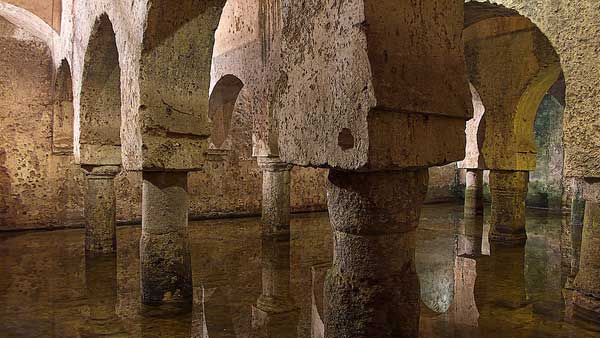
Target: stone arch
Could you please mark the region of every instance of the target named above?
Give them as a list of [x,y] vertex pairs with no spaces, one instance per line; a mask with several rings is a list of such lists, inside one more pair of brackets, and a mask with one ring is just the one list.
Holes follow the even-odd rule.
[[73,88],[71,70],[70,66],[67,60],[63,59],[60,64],[54,75],[53,98],[52,133],[53,152],[68,154],[72,153],[73,147],[73,135],[74,131],[73,127],[74,119],[73,92]]
[[[469,2],[465,4],[465,20],[464,39],[468,73],[474,89],[479,93],[485,112],[479,122],[485,128],[472,128],[468,133],[477,132],[479,158],[475,160],[467,147],[467,157],[464,162],[467,168],[510,170],[534,170],[536,165],[536,152],[534,128],[535,117],[542,98],[557,80],[561,73],[560,58],[549,40],[532,21],[521,15],[517,11],[489,3]],[[468,135],[467,139],[474,139],[475,135]]]
[[238,77],[229,74],[222,77],[215,85],[211,93],[209,100],[209,117],[212,121],[211,144],[216,149],[222,149],[226,140],[228,139],[231,127],[231,124],[236,103],[245,84]]
[[214,33],[218,25],[225,0],[198,1],[186,0],[175,2],[164,0],[151,0],[149,4],[140,63],[140,118],[142,122],[142,139],[144,150],[144,158],[143,169],[196,169],[202,161],[208,144],[207,140],[210,135],[210,125],[208,119],[208,100],[212,54],[214,42]]
[[59,39],[58,33],[47,23],[40,17],[24,8],[14,5],[4,1],[0,1],[0,15],[16,26],[24,29],[34,36],[45,42],[49,47],[52,46],[53,41]]
[[80,158],[80,164],[96,166],[111,165],[121,165],[121,140],[120,136],[121,122],[121,68],[119,62],[119,54],[116,43],[115,33],[111,22],[107,14],[102,14],[95,22],[88,44],[85,55],[82,85],[80,97],[80,113],[79,118],[76,122],[78,126],[76,137],[78,142]]

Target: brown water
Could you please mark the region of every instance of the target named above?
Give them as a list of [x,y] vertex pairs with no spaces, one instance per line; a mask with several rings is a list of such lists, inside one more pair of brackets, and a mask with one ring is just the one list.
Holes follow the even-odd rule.
[[[196,222],[190,226],[194,280],[194,309],[190,315],[146,317],[139,316],[139,261],[138,242],[141,229],[134,227],[120,228],[118,232],[119,251],[116,258],[86,260],[84,254],[84,232],[77,230],[0,235],[0,337],[257,337],[253,325],[253,307],[261,294],[262,268],[279,259],[267,250],[262,255],[259,219],[237,219],[233,220]],[[435,205],[424,207],[419,234],[417,261],[423,303],[421,337],[600,337],[596,327],[570,319],[569,293],[561,288],[566,278],[560,242],[562,216],[530,210],[528,217],[528,244],[523,248],[507,248],[490,246],[485,235],[483,241],[478,241],[477,231],[482,222],[463,222],[461,206]],[[271,318],[276,325],[269,335],[274,338],[292,337],[311,338],[311,330],[320,331],[321,289],[312,287],[314,275],[318,284],[332,251],[328,219],[326,213],[297,216],[293,218],[291,243],[278,246],[290,250],[291,295],[298,308],[297,315]]]

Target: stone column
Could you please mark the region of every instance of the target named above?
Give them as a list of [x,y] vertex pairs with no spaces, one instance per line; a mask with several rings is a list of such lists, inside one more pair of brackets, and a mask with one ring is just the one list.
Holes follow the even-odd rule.
[[325,280],[325,337],[418,337],[420,308],[419,301],[419,282],[415,267],[415,241],[421,207],[427,191],[428,170],[376,172],[345,172],[332,169],[329,174],[328,195],[328,204],[334,239],[334,260]]
[[290,232],[290,187],[291,177],[290,173],[292,166],[281,161],[279,157],[258,157],[258,164],[263,173],[262,202],[262,233],[266,236],[276,236],[280,235],[285,236]]
[[482,255],[482,250],[483,232],[484,220],[483,216],[477,216],[475,217],[465,217],[459,226],[458,233],[458,241],[457,256],[464,257],[475,258]]
[[464,217],[474,217],[479,215],[483,215],[484,211],[483,194],[483,170],[479,169],[466,169],[466,184],[464,206]]
[[493,170],[490,174],[490,188],[492,201],[491,210],[491,221],[490,240],[494,241],[517,244],[526,242],[527,238],[526,230],[525,205],[528,188],[529,172],[525,171],[515,171]]
[[[160,306],[164,309],[187,310],[191,309],[192,301],[192,281],[191,260],[188,233],[188,213],[187,172],[143,172],[142,220],[142,232],[140,244],[141,280],[141,291],[142,305]],[[150,310],[146,306],[145,311]]]
[[85,251],[87,256],[96,256],[115,253],[117,248],[116,239],[116,201],[114,185],[114,178],[120,171],[120,166],[85,166],[87,185],[87,191],[85,197],[85,220],[86,226]]
[[584,223],[581,245],[579,268],[577,275],[574,282],[574,311],[576,316],[593,322],[600,323],[600,183],[588,184],[585,189],[584,194],[586,201]]
[[262,241],[261,259],[262,267],[262,293],[258,300],[256,306],[252,307],[253,322],[252,322],[256,337],[263,337],[267,338],[274,337],[296,337],[297,333],[294,329],[298,322],[299,310],[290,296],[290,280],[291,276],[290,265],[290,239],[288,234],[287,238],[280,236],[263,236]]

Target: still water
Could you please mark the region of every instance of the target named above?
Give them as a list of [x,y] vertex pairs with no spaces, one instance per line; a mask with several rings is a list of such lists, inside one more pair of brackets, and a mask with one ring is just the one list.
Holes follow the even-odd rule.
[[[116,257],[86,260],[84,253],[84,231],[77,230],[4,234],[0,238],[0,337],[229,337],[314,338],[322,336],[322,281],[333,252],[327,213],[297,215],[292,219],[292,241],[283,243],[261,242],[259,218],[195,222],[190,224],[194,286],[194,308],[192,314],[171,316],[157,315],[143,317],[139,315],[139,227],[123,227],[118,230],[118,253]],[[565,251],[561,254],[561,224],[565,221],[562,216],[534,210],[528,210],[528,242],[524,248],[498,247],[487,243],[488,220],[462,220],[462,205],[433,205],[424,207],[418,235],[417,262],[422,298],[421,337],[600,337],[600,328],[571,319],[570,293],[563,289],[567,274]],[[289,276],[292,311],[271,315],[257,312],[256,305],[263,291],[263,280],[285,279]]]

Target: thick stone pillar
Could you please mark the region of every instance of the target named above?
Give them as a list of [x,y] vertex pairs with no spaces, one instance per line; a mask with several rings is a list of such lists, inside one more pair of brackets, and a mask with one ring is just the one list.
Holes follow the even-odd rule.
[[291,276],[290,265],[290,239],[288,234],[287,238],[280,236],[263,236],[261,257],[262,267],[262,293],[258,300],[256,306],[252,307],[253,322],[252,322],[256,337],[263,337],[267,338],[276,337],[296,337],[297,333],[295,329],[297,325],[299,316],[299,310],[292,299],[290,293],[290,280]]
[[142,304],[166,308],[183,309],[191,309],[192,301],[192,281],[191,260],[188,233],[188,213],[187,172],[143,172],[142,224],[142,232],[140,244],[141,279],[141,292]]
[[87,189],[84,202],[85,208],[85,220],[86,226],[85,251],[87,256],[96,256],[115,253],[117,248],[116,239],[116,201],[114,185],[114,178],[120,171],[120,167],[116,166],[89,166],[83,167],[86,173]]
[[490,174],[490,188],[492,201],[491,210],[491,228],[489,237],[491,241],[495,241],[515,244],[524,243],[527,239],[526,228],[525,205],[528,188],[529,172],[525,171],[513,171],[493,170]]
[[483,215],[484,211],[483,192],[483,170],[479,169],[466,169],[466,184],[464,206],[464,217],[473,217]]
[[333,264],[327,275],[325,285],[325,337],[418,337],[420,308],[419,301],[419,282],[415,267],[415,241],[421,207],[427,191],[428,170],[376,172],[344,172],[331,169],[329,174],[328,195],[328,204],[334,239],[334,255]]
[[286,236],[290,230],[290,187],[291,177],[290,173],[292,166],[283,162],[277,157],[258,157],[258,163],[263,173],[262,204],[262,231],[264,236]]
[[589,184],[584,191],[586,202],[584,224],[581,245],[579,268],[577,275],[574,282],[574,311],[576,316],[593,322],[600,323],[600,183],[593,184]]

